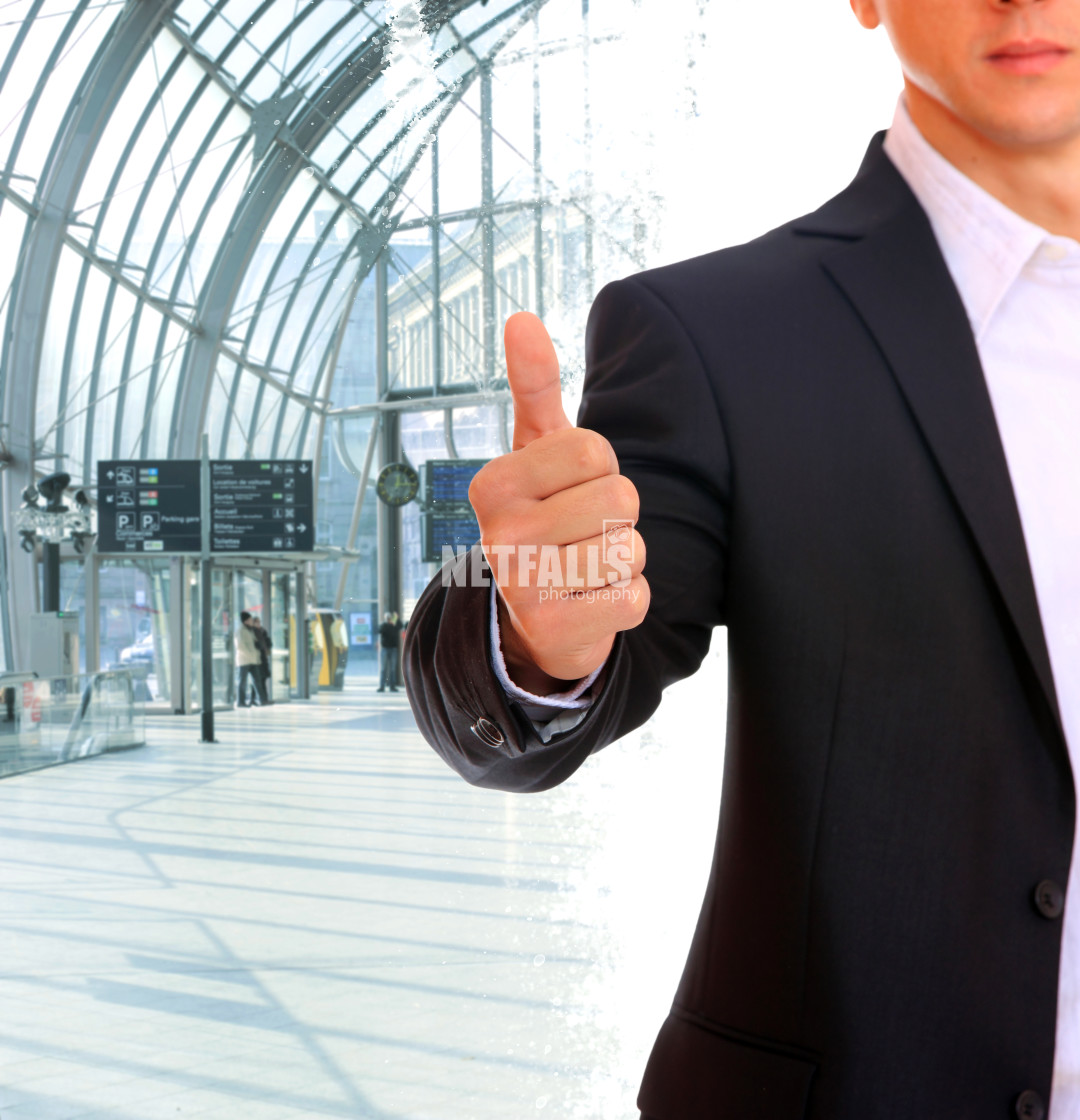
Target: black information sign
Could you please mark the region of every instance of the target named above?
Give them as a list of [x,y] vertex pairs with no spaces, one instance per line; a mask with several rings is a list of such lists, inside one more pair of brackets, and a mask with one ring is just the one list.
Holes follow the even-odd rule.
[[471,511],[450,512],[422,510],[420,516],[422,562],[441,563],[445,561],[444,548],[450,548],[455,554],[470,547],[480,539],[480,532],[476,518]]
[[442,563],[444,559],[443,550],[447,547],[456,551],[470,547],[481,537],[476,518],[468,499],[469,486],[474,476],[488,461],[483,459],[455,460],[429,460],[421,465],[421,557],[424,562]]
[[268,553],[311,552],[315,542],[312,466],[311,460],[223,460],[211,462],[211,552]]
[[484,459],[457,459],[453,460],[429,460],[421,464],[421,502],[428,509],[469,507],[468,490],[474,476],[488,462]]
[[156,553],[199,552],[201,547],[200,464],[198,460],[131,460],[127,461],[98,461],[98,531],[96,548],[99,553]]

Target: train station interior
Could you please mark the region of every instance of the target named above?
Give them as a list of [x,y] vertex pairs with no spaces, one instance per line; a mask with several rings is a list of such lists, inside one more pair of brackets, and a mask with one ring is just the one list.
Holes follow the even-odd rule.
[[[508,315],[529,309],[545,320],[559,353],[569,414],[581,392],[587,310],[607,281],[751,237],[838,189],[872,129],[888,123],[898,84],[886,47],[868,56],[842,4],[806,27],[868,82],[860,98],[827,77],[804,105],[789,95],[807,60],[783,56],[787,95],[752,86],[726,42],[759,32],[763,16],[707,0],[20,0],[0,5],[0,894],[0,1110],[2,1120],[285,1120],[327,1116],[376,1120],[631,1120],[641,1067],[677,980],[707,876],[724,758],[694,733],[701,720],[724,720],[724,642],[655,719],[555,792],[521,797],[468,787],[421,740],[394,664],[380,656],[447,555],[478,539],[467,484],[484,463],[509,451],[513,424],[500,332]],[[248,614],[261,622],[258,663],[239,673],[237,631]],[[753,138],[780,129],[792,138],[788,154]],[[816,126],[825,112],[838,124],[827,140]]]

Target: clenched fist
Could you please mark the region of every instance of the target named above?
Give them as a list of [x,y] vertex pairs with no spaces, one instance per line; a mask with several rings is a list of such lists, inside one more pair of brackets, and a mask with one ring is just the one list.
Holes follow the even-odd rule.
[[563,411],[559,364],[549,336],[539,318],[524,311],[508,319],[505,330],[508,377],[514,405],[513,451],[488,463],[473,479],[469,496],[478,519],[485,555],[497,583],[503,653],[511,679],[520,687],[538,695],[556,691],[593,671],[606,659],[618,631],[634,628],[643,620],[649,604],[649,588],[642,574],[646,548],[635,528],[639,504],[635,486],[619,472],[618,460],[609,442],[596,432],[574,427]]

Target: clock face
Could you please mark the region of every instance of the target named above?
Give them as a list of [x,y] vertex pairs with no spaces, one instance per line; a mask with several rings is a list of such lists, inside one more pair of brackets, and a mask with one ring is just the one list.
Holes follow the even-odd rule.
[[405,505],[416,497],[419,487],[419,479],[416,471],[409,464],[399,462],[386,465],[379,474],[376,485],[376,491],[380,499],[388,505],[395,507]]

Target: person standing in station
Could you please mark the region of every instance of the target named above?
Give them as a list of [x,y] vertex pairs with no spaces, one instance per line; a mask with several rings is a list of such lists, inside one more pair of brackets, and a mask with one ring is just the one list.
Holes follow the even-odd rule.
[[266,628],[262,625],[260,616],[252,615],[252,631],[259,654],[260,659],[259,668],[259,680],[261,681],[260,700],[262,704],[270,704],[271,658],[272,640]]
[[379,628],[380,666],[380,678],[377,692],[390,691],[397,692],[397,670],[400,630],[392,612],[386,612]]
[[[247,708],[257,701],[261,706],[267,703],[266,693],[261,670],[261,657],[253,624],[253,616],[248,611],[241,611],[240,624],[234,638],[237,668],[239,674],[237,704],[237,708]],[[253,688],[249,694],[248,685],[249,679]]]

